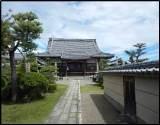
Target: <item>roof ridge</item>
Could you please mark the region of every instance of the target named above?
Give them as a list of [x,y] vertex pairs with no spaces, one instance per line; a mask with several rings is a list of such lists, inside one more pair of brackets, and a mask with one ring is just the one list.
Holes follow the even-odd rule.
[[122,69],[130,69],[134,68],[135,69],[147,68],[151,67],[149,68],[154,67],[158,67],[159,69],[159,60],[154,60],[156,61],[150,61],[138,63],[127,64],[125,65],[121,65],[110,67],[109,66],[106,70]]
[[77,42],[77,40],[79,41],[92,42],[93,42],[97,39],[92,39],[82,38],[84,39],[76,38],[53,38],[53,41],[62,41],[60,40],[67,41],[72,41]]

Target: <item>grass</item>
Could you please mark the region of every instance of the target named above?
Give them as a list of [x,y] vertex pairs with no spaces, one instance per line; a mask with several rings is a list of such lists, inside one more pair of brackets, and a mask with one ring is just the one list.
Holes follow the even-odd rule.
[[81,86],[80,89],[81,93],[103,93],[104,89],[97,83],[98,84],[93,84]]
[[17,123],[21,124],[26,123],[26,124],[33,123],[45,123],[43,122],[47,119],[53,108],[59,99],[64,93],[67,87],[67,85],[61,85],[57,84],[57,90],[53,93],[51,93],[47,94],[46,98],[36,101],[30,102],[32,103],[16,104],[9,104],[11,105],[2,104],[1,108],[2,110],[2,114],[1,119],[2,117],[2,123],[8,123],[12,124]]

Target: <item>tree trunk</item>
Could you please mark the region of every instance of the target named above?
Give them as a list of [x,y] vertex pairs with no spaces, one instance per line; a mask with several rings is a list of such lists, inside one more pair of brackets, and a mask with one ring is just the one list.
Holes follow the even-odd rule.
[[14,55],[14,51],[10,51],[9,53],[10,59],[11,75],[11,79],[12,89],[12,101],[15,102],[16,102],[17,96],[17,81],[16,68],[16,64]]

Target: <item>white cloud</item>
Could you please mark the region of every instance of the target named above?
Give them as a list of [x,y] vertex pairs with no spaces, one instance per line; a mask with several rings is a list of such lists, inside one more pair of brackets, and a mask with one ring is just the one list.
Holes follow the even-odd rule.
[[106,52],[111,52],[116,54],[121,53],[126,49],[130,49],[135,42],[145,42],[149,46],[159,42],[159,2],[37,2],[2,2],[2,13],[7,8],[12,8],[16,12],[33,11],[39,16],[40,20],[43,24],[44,31],[42,35],[41,34],[41,39],[39,43],[42,47],[47,45],[48,37],[55,36],[53,37],[76,38],[96,38],[98,45],[100,49]]

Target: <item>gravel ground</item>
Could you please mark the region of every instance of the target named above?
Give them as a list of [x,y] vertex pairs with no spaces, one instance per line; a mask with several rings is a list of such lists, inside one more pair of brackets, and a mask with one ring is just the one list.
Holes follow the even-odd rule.
[[[103,94],[104,93],[82,93],[80,94],[81,96],[81,124],[112,124],[116,123],[117,120],[120,114],[117,111],[105,98]],[[55,83],[60,84],[66,84],[70,85],[72,80],[75,80],[79,82],[81,86],[91,84],[97,84],[93,82],[92,81],[89,77],[85,77],[81,76],[83,77],[64,77],[63,80],[59,80]],[[77,123],[75,122],[74,122],[72,123]]]
[[111,104],[104,98],[103,94],[81,94],[81,108],[82,114],[81,112],[82,116],[82,124],[112,124],[116,123],[117,119],[119,115],[119,114]]

